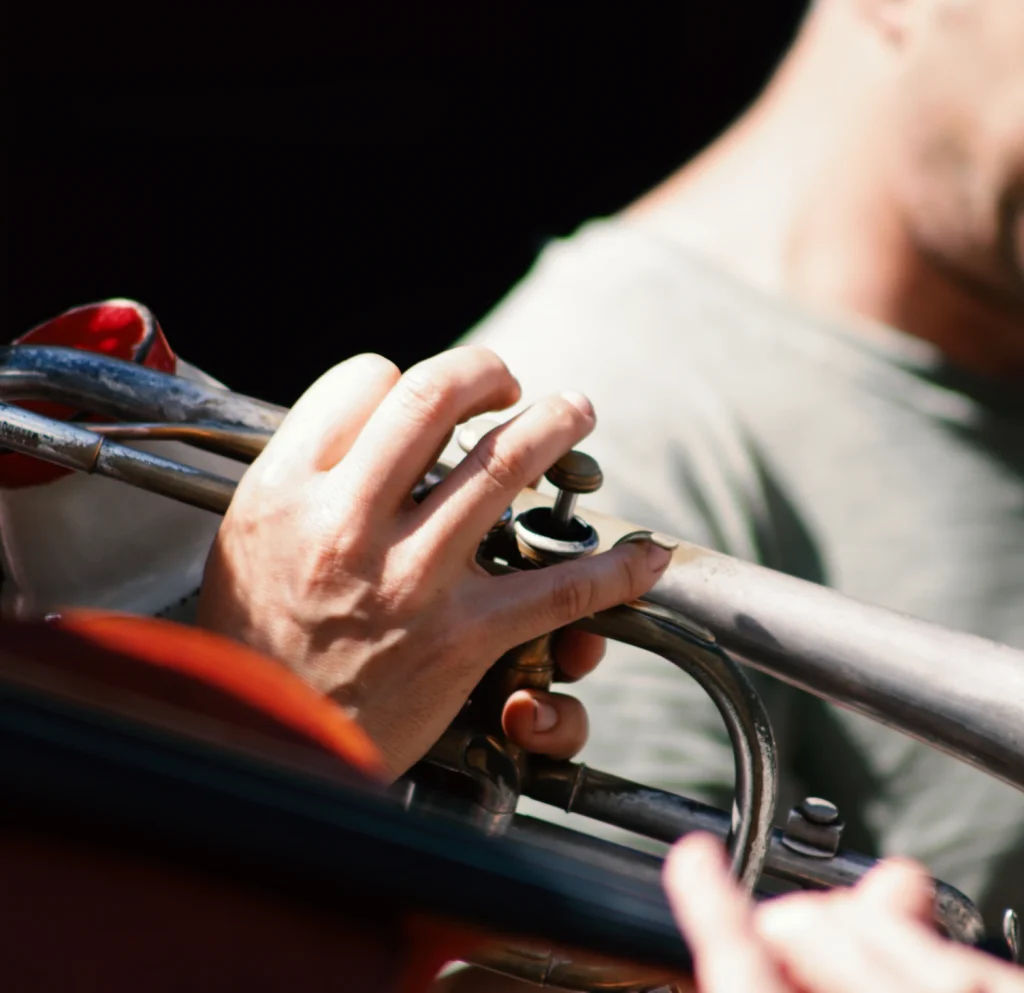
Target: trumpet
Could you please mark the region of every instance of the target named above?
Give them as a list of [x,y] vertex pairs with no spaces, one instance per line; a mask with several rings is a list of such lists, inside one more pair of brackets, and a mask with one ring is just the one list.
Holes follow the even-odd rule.
[[[823,799],[808,799],[791,811],[785,828],[775,828],[778,775],[772,723],[743,670],[752,668],[901,731],[1024,791],[1024,652],[847,598],[834,591],[594,512],[575,512],[575,496],[593,488],[600,468],[581,453],[571,453],[548,474],[560,491],[554,501],[532,489],[524,491],[481,544],[477,560],[492,573],[540,567],[642,537],[672,548],[672,563],[654,588],[640,600],[587,618],[580,627],[658,654],[697,681],[717,706],[735,751],[735,798],[731,813],[575,763],[524,755],[500,733],[500,704],[515,688],[548,686],[553,670],[549,637],[515,648],[492,668],[461,715],[420,765],[394,787],[403,806],[464,818],[488,834],[537,839],[555,850],[586,851],[588,859],[644,876],[660,870],[655,857],[515,813],[522,795],[667,843],[693,830],[708,830],[726,840],[737,880],[750,892],[764,876],[814,889],[852,884],[872,867],[874,859],[842,848],[839,813]],[[288,412],[283,408],[212,385],[79,349],[37,345],[0,347],[0,446],[77,472],[101,475],[220,515],[227,510],[237,479],[135,446],[139,442],[177,442],[245,464],[258,455]],[[668,977],[568,955],[548,946],[517,943],[485,948],[475,960],[481,965],[540,984],[580,990],[655,989]],[[973,902],[950,885],[937,883],[935,920],[951,939],[974,946],[989,940]],[[25,399],[57,402],[112,419],[101,423],[63,422],[14,404]],[[1020,956],[1018,917],[1008,909],[999,938],[1006,958]],[[422,482],[414,496],[420,499],[448,470],[440,463]],[[971,680],[962,680],[963,659],[971,661]]]

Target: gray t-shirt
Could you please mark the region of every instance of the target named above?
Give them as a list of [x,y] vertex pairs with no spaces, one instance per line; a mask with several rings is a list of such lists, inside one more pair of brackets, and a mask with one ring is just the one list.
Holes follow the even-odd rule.
[[[550,244],[528,276],[470,336],[500,354],[523,384],[525,399],[576,388],[594,401],[599,426],[583,447],[602,462],[606,486],[584,502],[634,522],[839,589],[849,595],[1024,648],[1024,391],[981,382],[947,367],[931,346],[889,329],[856,330],[749,287],[642,221],[618,219],[588,223],[574,237]],[[844,841],[886,854],[908,853],[972,895],[1024,903],[1024,796],[893,732],[774,683],[763,683],[792,789],[834,798],[851,824]],[[682,677],[664,664],[617,645],[597,672],[575,688],[592,713],[592,741],[582,758],[620,774],[721,801],[732,785],[732,757],[715,711]]]

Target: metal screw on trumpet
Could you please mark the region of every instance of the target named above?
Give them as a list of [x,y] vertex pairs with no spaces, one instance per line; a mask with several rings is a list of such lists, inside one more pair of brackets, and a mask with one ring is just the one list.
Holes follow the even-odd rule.
[[810,857],[821,858],[831,858],[837,853],[844,825],[834,804],[827,800],[815,797],[806,797],[790,811],[781,843],[794,851]]
[[839,819],[837,807],[830,801],[815,797],[807,797],[797,807],[799,813],[811,823],[822,826],[835,824]]

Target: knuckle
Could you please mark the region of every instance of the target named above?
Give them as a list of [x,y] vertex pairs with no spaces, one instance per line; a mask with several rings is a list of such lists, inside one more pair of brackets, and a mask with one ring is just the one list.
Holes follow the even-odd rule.
[[544,402],[547,420],[553,429],[576,438],[582,437],[588,426],[587,420],[580,409],[563,397],[558,395],[547,397]]
[[[552,610],[556,620],[560,623],[565,623],[588,615],[593,612],[597,594],[597,585],[590,575],[563,570],[563,574],[555,579],[552,590]],[[558,570],[557,566],[551,568]]]
[[621,555],[616,567],[617,593],[619,599],[626,599],[645,591],[647,585],[646,576],[640,565],[640,557],[646,553],[642,547],[629,547],[626,554]]
[[239,481],[224,519],[236,524],[242,522],[251,523],[289,514],[295,501],[296,484],[292,475],[277,457],[276,449],[272,452],[268,446],[248,468]]
[[427,363],[421,363],[408,371],[401,379],[399,385],[401,403],[416,423],[430,423],[450,415],[455,401],[457,392],[456,385]]
[[446,354],[460,363],[464,362],[478,368],[502,371],[508,373],[507,366],[492,349],[480,345],[463,345],[449,350]]
[[527,481],[528,470],[523,453],[514,446],[503,440],[502,433],[489,435],[473,449],[472,457],[481,470],[490,478],[499,490],[517,490],[523,487]]
[[487,387],[491,391],[499,390],[504,391],[512,390],[518,394],[518,384],[505,363],[495,352],[485,346],[467,345],[452,349],[437,358],[453,376],[457,376],[467,383],[471,382],[479,388]]
[[372,353],[361,353],[335,365],[320,376],[304,394],[302,399],[308,401],[308,398],[331,394],[334,390],[347,389],[352,379],[367,380],[381,380],[392,385],[400,379],[400,372],[394,364],[382,356]]
[[231,505],[257,509],[264,505],[276,505],[291,501],[300,486],[294,469],[283,456],[282,448],[272,440],[243,474],[237,486]]
[[400,371],[395,363],[383,356],[376,353],[359,353],[334,368],[340,369],[347,368],[361,374],[376,377],[389,378],[397,382],[401,375]]
[[563,624],[592,614],[611,605],[624,602],[640,594],[646,587],[643,571],[635,554],[629,549],[627,554],[620,555],[610,571],[587,567],[598,565],[595,559],[588,560],[580,570],[565,570],[563,574],[553,578],[552,597],[552,609],[558,622]]

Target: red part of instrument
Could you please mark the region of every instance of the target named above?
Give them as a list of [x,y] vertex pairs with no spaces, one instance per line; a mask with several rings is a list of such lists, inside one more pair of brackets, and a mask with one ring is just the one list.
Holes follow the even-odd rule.
[[[15,340],[12,344],[50,345],[76,348],[138,363],[160,372],[175,373],[177,360],[152,312],[141,304],[128,300],[111,300],[74,308],[33,328]],[[0,456],[0,487],[17,488],[44,484],[69,475],[71,470],[15,452],[2,452]],[[41,400],[20,400],[18,405],[34,412],[64,421],[80,419],[82,412],[63,404]],[[104,418],[90,416],[84,420],[99,421]]]
[[[464,931],[393,908],[368,907],[354,892],[345,916],[293,901],[252,881],[218,877],[167,852],[157,859],[120,847],[118,838],[82,839],[54,824],[52,834],[5,820],[0,857],[0,886],[4,905],[0,951],[0,987],[6,990],[211,990],[342,990],[354,993],[412,993],[425,987],[445,962],[466,952],[476,941]],[[167,622],[122,615],[72,612],[46,622],[0,624],[0,677],[121,715],[291,761],[316,757],[319,771],[351,783],[378,780],[384,768],[369,738],[335,705],[311,689],[280,664],[224,638]]]

